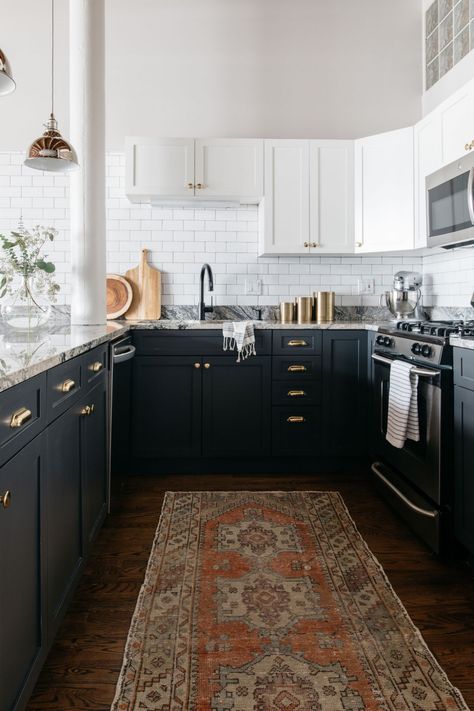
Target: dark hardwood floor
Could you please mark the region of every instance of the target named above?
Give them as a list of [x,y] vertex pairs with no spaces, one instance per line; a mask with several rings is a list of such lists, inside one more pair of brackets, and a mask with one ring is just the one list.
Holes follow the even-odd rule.
[[63,622],[28,707],[28,711],[108,710],[113,698],[131,618],[147,562],[160,511],[163,495],[166,490],[308,490],[327,489],[340,491],[360,532],[384,568],[395,590],[453,684],[460,688],[468,704],[474,708],[474,575],[472,569],[460,562],[439,561],[404,525],[379,498],[364,475],[319,475],[269,476],[194,475],[190,476],[130,477],[123,488],[118,487],[113,497],[113,510],[99,536],[70,608]]

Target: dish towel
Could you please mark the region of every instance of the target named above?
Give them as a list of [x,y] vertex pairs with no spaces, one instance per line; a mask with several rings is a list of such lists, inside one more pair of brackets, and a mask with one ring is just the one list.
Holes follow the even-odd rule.
[[395,447],[400,449],[404,447],[406,439],[420,441],[418,409],[418,376],[413,371],[414,366],[407,362],[396,360],[391,363],[390,370],[390,381],[387,426],[386,440]]
[[224,322],[223,327],[223,348],[225,351],[230,350],[237,350],[238,355],[237,362],[244,360],[249,356],[256,355],[254,327],[251,321],[234,321],[232,322]]

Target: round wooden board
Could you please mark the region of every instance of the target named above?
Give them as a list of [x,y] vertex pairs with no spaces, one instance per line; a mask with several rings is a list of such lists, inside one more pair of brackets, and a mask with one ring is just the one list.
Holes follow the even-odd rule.
[[109,274],[106,278],[106,292],[107,296],[106,300],[107,316],[109,320],[118,318],[124,314],[129,308],[131,304],[133,296],[132,288],[129,282],[122,276],[114,274]]

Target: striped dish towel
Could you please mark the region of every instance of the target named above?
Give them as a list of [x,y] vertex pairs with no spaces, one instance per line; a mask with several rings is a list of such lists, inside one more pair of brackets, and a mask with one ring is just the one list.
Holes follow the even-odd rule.
[[402,450],[406,440],[420,441],[418,410],[418,377],[413,371],[414,366],[407,362],[396,360],[391,363],[387,427],[386,440],[395,447]]
[[251,355],[256,355],[254,327],[251,321],[236,321],[232,322],[224,322],[223,327],[223,350],[237,350],[238,355],[237,362],[244,360]]

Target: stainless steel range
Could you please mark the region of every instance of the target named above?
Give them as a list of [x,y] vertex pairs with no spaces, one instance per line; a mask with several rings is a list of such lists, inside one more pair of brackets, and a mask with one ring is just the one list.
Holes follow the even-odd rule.
[[[449,544],[451,527],[452,477],[452,349],[449,343],[449,336],[454,333],[474,336],[474,322],[451,321],[447,322],[414,322],[400,321],[394,328],[380,329],[373,346],[373,414],[372,441],[374,461],[372,467],[379,490],[416,532],[438,553]],[[391,363],[397,359],[411,362],[419,378],[418,391],[418,402],[420,441],[406,440],[403,449],[397,449],[386,440],[386,436]]]

